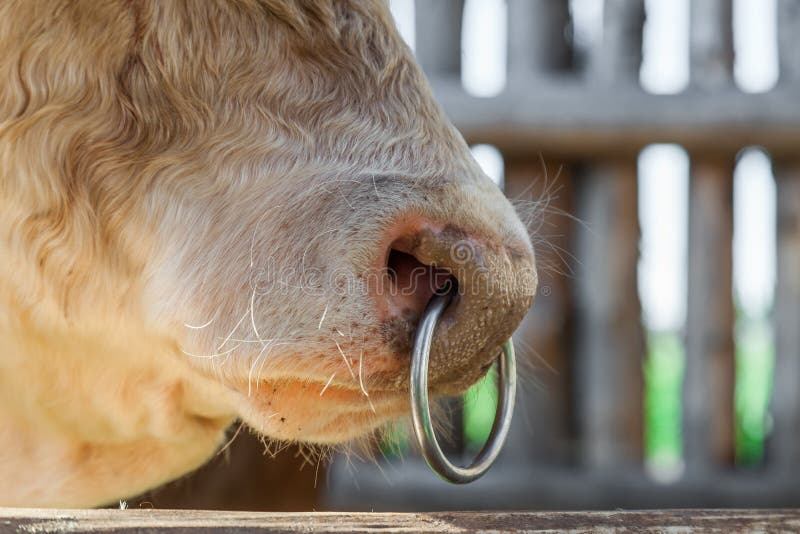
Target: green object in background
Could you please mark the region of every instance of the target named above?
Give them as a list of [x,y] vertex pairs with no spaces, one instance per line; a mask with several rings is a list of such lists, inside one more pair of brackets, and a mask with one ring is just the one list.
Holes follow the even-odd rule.
[[666,478],[675,478],[668,473],[678,474],[682,467],[682,386],[685,364],[685,357],[683,343],[677,333],[656,333],[652,332],[648,334],[648,354],[643,367],[645,385],[644,391],[645,457],[650,471],[654,473],[664,473]]
[[[471,451],[481,449],[488,438],[493,424],[498,402],[497,375],[496,366],[493,366],[486,376],[473,386],[464,394],[463,403],[463,436],[465,447]],[[405,425],[398,422],[390,426],[381,437],[380,450],[383,456],[389,459],[402,457],[409,449],[410,429]]]
[[463,435],[465,447],[471,451],[480,450],[488,439],[495,417],[498,400],[497,373],[496,365],[493,365],[487,375],[465,393],[463,405]]
[[[652,333],[648,334],[648,354],[644,366],[645,390],[645,456],[651,472],[660,473],[678,472],[682,465],[682,388],[685,364],[684,346],[678,333]],[[737,327],[736,344],[735,414],[735,443],[737,464],[745,466],[760,464],[764,459],[764,444],[769,431],[769,401],[772,390],[772,378],[774,370],[774,342],[768,320],[741,317]]]
[[771,327],[766,319],[741,318],[737,326],[736,345],[736,375],[735,396],[736,458],[737,464],[746,466],[760,464],[764,459],[764,444],[769,431],[769,403],[772,392],[775,350]]
[[379,447],[381,453],[386,459],[401,458],[405,455],[409,448],[410,442],[409,428],[404,421],[398,421],[393,423],[385,430],[381,436]]
[[[685,351],[681,337],[677,332],[649,332],[648,337],[647,356],[643,366],[645,384],[644,399],[645,455],[650,473],[665,475],[665,481],[674,478],[682,468],[682,388],[685,366]],[[769,432],[768,407],[772,389],[772,377],[774,366],[774,342],[769,324],[765,319],[743,319],[737,328],[736,345],[736,382],[735,387],[736,453],[737,463],[741,465],[757,465],[763,461],[765,439]],[[488,437],[493,423],[497,404],[496,372],[494,368],[464,395],[463,414],[463,437],[466,448],[471,451],[480,450]],[[409,448],[409,428],[398,423],[384,434],[380,448],[386,458],[402,457]]]

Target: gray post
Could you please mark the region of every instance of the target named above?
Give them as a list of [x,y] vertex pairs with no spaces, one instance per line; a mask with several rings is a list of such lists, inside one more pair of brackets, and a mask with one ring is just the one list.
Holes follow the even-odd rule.
[[572,314],[572,299],[568,274],[570,267],[566,262],[564,251],[571,246],[571,221],[559,213],[574,213],[572,202],[572,167],[557,160],[543,161],[529,157],[511,159],[506,163],[505,192],[513,200],[521,203],[520,214],[534,240],[539,281],[535,304],[526,316],[514,336],[518,356],[521,368],[529,367],[533,385],[518,389],[516,424],[509,438],[509,446],[515,447],[514,454],[524,462],[532,461],[542,466],[571,464],[577,454],[570,415],[576,410],[571,397],[573,368],[569,344]]
[[552,73],[566,70],[572,65],[572,54],[571,37],[568,33],[570,17],[568,0],[509,0],[509,18],[508,57],[510,83],[523,83],[532,76]]
[[692,162],[689,207],[689,264],[686,359],[683,399],[683,427],[684,457],[689,475],[701,474],[716,466],[732,464],[734,456],[734,410],[733,406],[734,378],[734,351],[733,336],[734,314],[732,291],[732,265],[733,199],[732,180],[734,160],[730,158],[706,159]]
[[[567,344],[569,324],[572,315],[569,285],[563,272],[569,269],[559,251],[569,248],[568,221],[555,212],[559,209],[571,214],[571,164],[540,154],[535,144],[513,155],[506,154],[505,193],[513,199],[525,202],[541,201],[549,207],[523,208],[523,215],[535,240],[540,288],[535,305],[526,317],[515,336],[518,356],[529,360],[534,372],[536,386],[521,389],[518,393],[518,422],[511,436],[516,446],[523,445],[515,454],[540,465],[566,464],[574,458],[575,450],[569,415],[575,410],[571,398],[571,360]],[[568,33],[570,17],[568,0],[509,0],[509,47],[508,54],[509,86],[525,93],[553,80],[554,74],[567,70],[572,64],[571,37]]]
[[590,53],[590,71],[594,79],[608,85],[616,85],[622,83],[631,83],[638,84],[639,74],[642,58],[642,42],[643,28],[645,17],[644,0],[606,0],[604,4],[603,27],[603,37],[601,45]]
[[[637,202],[637,164],[633,158],[590,163],[576,183],[577,215],[587,226],[577,230],[576,315],[575,395],[578,408],[578,426],[583,460],[586,465],[599,470],[641,467],[643,454],[643,390],[642,359],[645,349],[637,287],[637,273],[639,232]],[[593,80],[608,88],[637,86],[641,61],[642,34],[645,14],[643,0],[605,0],[602,43],[590,53],[589,71]]]
[[[683,399],[683,429],[684,457],[689,475],[701,474],[715,467],[732,465],[734,458],[734,407],[733,400],[735,376],[733,331],[734,325],[734,311],[732,293],[732,263],[733,201],[732,184],[735,153],[714,155],[692,155],[689,208],[689,285],[686,340],[686,360]],[[732,13],[732,0],[702,0],[691,2],[690,59],[692,86],[705,92],[723,91],[732,85],[733,58]]]
[[578,229],[576,243],[576,334],[575,389],[583,461],[589,467],[608,471],[626,467],[641,468],[643,436],[642,358],[645,352],[637,287],[638,244],[640,235],[638,221],[636,167],[634,163],[624,160],[617,162],[600,162],[587,169],[578,182],[576,215],[586,226]]
[[[769,449],[771,460],[778,472],[786,474],[795,470],[800,464],[800,443],[797,438],[800,428],[800,337],[800,249],[800,167],[797,162],[782,162],[776,165],[778,233],[778,276],[775,307],[776,345],[775,379],[772,403],[772,413],[774,420],[774,430]],[[782,86],[800,83],[800,3],[795,0],[778,0],[778,25],[780,72],[780,79]]]
[[800,3],[796,0],[778,0],[778,33],[780,82],[793,83],[800,82]]
[[773,396],[771,410],[775,427],[768,448],[769,462],[779,475],[792,476],[800,466],[800,380],[800,163],[787,163],[775,164],[777,192],[777,282],[775,306],[776,354]]
[[691,4],[690,57],[691,80],[694,86],[706,90],[724,89],[732,83],[733,61],[732,0],[693,0]]
[[460,79],[461,69],[461,41],[464,0],[437,0],[417,5],[416,14],[416,57],[429,79],[450,78]]

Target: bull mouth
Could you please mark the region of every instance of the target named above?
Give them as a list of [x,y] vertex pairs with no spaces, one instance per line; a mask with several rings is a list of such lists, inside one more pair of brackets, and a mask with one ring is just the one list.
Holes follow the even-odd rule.
[[[257,374],[254,380],[241,379],[233,385],[238,394],[238,412],[249,425],[263,434],[278,439],[316,443],[337,443],[361,436],[390,421],[409,414],[409,373],[414,336],[423,312],[434,297],[449,292],[451,299],[442,314],[433,337],[429,371],[429,392],[433,397],[459,395],[484,376],[532,301],[532,295],[517,299],[513,292],[518,287],[501,284],[519,269],[532,266],[533,258],[519,257],[513,248],[486,241],[464,231],[414,218],[390,230],[374,267],[384,273],[377,278],[366,272],[368,279],[386,283],[370,291],[376,322],[366,326],[359,335],[366,335],[367,344],[356,346],[350,335],[346,345],[342,338],[313,354],[303,354],[298,346],[288,350],[271,367],[268,375]],[[490,286],[478,285],[487,280]]]

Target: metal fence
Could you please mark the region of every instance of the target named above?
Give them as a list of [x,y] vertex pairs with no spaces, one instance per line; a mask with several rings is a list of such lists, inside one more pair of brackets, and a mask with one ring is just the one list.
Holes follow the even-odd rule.
[[[469,142],[496,145],[505,158],[505,185],[507,196],[537,199],[547,191],[543,174],[558,176],[558,190],[539,225],[550,229],[549,245],[573,258],[571,276],[544,269],[536,304],[515,336],[518,344],[533,347],[538,355],[536,385],[518,399],[517,425],[497,466],[483,479],[467,487],[452,487],[437,479],[412,452],[399,465],[382,461],[355,466],[343,458],[335,461],[329,474],[328,507],[349,509],[560,508],[762,506],[799,506],[800,498],[800,404],[800,152],[800,0],[778,0],[780,80],[776,88],[764,94],[743,94],[733,84],[732,0],[691,0],[690,87],[678,95],[647,95],[638,84],[645,10],[644,0],[604,0],[603,41],[589,51],[585,61],[577,63],[568,34],[570,12],[567,0],[508,0],[508,84],[498,97],[471,97],[461,86],[461,41],[463,0],[437,0],[416,3],[416,54],[447,113]],[[688,284],[688,314],[685,335],[686,360],[682,399],[684,476],[676,482],[663,485],[646,476],[643,461],[643,359],[646,352],[637,287],[640,230],[637,215],[637,154],[646,145],[665,142],[683,146],[690,156]],[[747,470],[734,467],[734,305],[732,292],[733,173],[737,152],[751,145],[763,147],[772,157],[777,190],[777,288],[773,316],[776,348],[771,433],[763,466]],[[556,212],[573,213],[591,232]]]

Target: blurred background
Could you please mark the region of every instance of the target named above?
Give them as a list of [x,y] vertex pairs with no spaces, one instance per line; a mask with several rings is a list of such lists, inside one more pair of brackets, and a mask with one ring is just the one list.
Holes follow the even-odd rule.
[[[351,451],[322,461],[296,446],[264,455],[264,446],[244,430],[214,462],[195,475],[135,501],[161,507],[293,510],[391,510],[800,506],[800,480],[792,476],[800,466],[800,103],[800,0],[392,0],[390,4],[400,31],[422,65],[444,110],[465,136],[481,166],[513,200],[532,232],[540,270],[540,287],[534,307],[514,337],[522,374],[513,431],[497,465],[482,479],[463,488],[440,481],[419,457],[403,424],[376,439],[371,457]],[[497,393],[491,375],[463,398],[447,401],[451,432],[448,453],[465,461],[479,450],[492,425]]]

